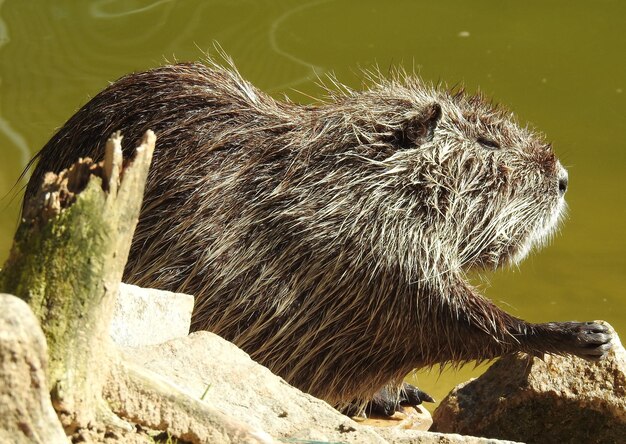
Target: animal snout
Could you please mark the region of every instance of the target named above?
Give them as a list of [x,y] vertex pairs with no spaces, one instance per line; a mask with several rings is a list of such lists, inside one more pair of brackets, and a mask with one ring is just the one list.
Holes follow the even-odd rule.
[[559,195],[563,196],[567,190],[568,184],[568,174],[566,169],[559,165],[558,182]]

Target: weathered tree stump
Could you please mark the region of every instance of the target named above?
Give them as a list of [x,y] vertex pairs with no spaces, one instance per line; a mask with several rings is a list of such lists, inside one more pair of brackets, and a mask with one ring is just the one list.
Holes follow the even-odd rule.
[[[43,330],[48,347],[48,363],[47,380],[52,403],[66,433],[82,441],[116,436],[125,442],[124,435],[135,431],[134,424],[165,431],[192,443],[274,442],[269,436],[231,419],[197,399],[193,399],[149,371],[127,363],[109,338],[109,326],[142,201],[143,193],[156,138],[152,131],[147,131],[130,162],[123,164],[120,133],[116,134],[107,142],[104,161],[95,164],[91,159],[80,159],[70,168],[58,174],[48,173],[38,193],[25,206],[22,221],[17,231],[9,258],[0,272],[0,291],[16,295],[28,303]],[[36,430],[38,424],[23,424],[18,426]],[[42,442],[34,437],[31,442]]]
[[48,173],[37,195],[26,204],[22,222],[17,231],[11,253],[0,276],[0,288],[21,298],[27,302],[39,320],[47,340],[49,351],[48,384],[51,390],[53,404],[67,432],[90,424],[115,422],[114,417],[102,399],[102,388],[109,369],[103,363],[109,361],[112,348],[107,332],[142,201],[144,187],[154,148],[155,136],[149,131],[143,138],[134,158],[126,167],[122,166],[121,136],[117,133],[107,143],[104,162],[96,164],[90,159],[82,159],[59,175]]

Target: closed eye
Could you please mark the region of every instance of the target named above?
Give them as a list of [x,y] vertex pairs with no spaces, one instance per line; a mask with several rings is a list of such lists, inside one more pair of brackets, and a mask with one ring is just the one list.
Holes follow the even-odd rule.
[[500,144],[495,141],[494,140],[483,137],[477,137],[477,142],[482,146],[486,148],[494,150],[497,149],[501,148]]

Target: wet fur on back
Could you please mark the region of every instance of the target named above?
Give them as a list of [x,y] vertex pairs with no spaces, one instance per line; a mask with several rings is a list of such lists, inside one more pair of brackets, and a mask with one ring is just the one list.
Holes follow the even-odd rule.
[[[178,64],[126,76],[97,95],[64,125],[43,149],[26,193],[31,196],[46,171],[60,171],[81,156],[101,157],[106,138],[121,129],[130,148],[147,128],[157,133],[157,147],[140,218],[125,274],[126,282],[196,295],[193,329],[209,329],[237,344],[254,358],[301,389],[337,405],[370,398],[381,386],[398,383],[411,369],[440,363],[487,359],[520,349],[533,350],[534,342],[519,342],[530,326],[502,312],[468,285],[464,272],[472,268],[492,268],[520,260],[534,246],[543,242],[553,230],[565,204],[558,184],[564,173],[548,145],[531,131],[519,127],[507,112],[480,98],[433,88],[410,76],[397,75],[389,79],[378,78],[364,91],[343,90],[311,107],[273,99],[242,79],[234,69],[209,64]],[[544,341],[535,347],[550,351],[551,343]]]

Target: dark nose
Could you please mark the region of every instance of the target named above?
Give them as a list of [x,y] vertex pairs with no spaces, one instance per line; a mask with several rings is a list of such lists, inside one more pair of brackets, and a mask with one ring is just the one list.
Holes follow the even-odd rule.
[[559,179],[558,183],[559,191],[560,195],[564,195],[567,190],[568,184],[568,176],[567,172],[563,171]]

